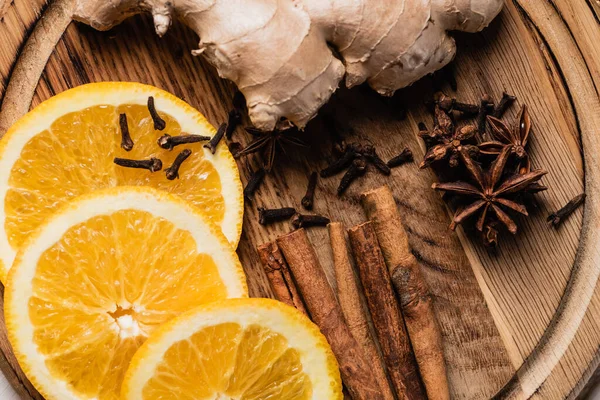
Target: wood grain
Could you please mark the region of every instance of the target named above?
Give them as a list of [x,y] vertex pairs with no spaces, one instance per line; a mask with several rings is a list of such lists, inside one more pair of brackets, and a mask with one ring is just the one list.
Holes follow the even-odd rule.
[[[485,91],[498,99],[503,90],[518,95],[518,103],[527,103],[532,111],[533,129],[530,152],[535,166],[551,171],[542,181],[551,189],[540,196],[530,219],[519,219],[520,231],[516,237],[503,236],[499,249],[492,253],[480,246],[472,232],[460,230],[455,235],[447,230],[449,218],[441,198],[429,189],[435,177],[411,164],[396,168],[389,179],[372,172],[356,182],[341,199],[334,195],[339,177],[320,180],[313,209],[349,226],[365,221],[357,199],[360,192],[386,183],[391,186],[408,230],[409,240],[432,291],[444,341],[452,399],[487,399],[509,381],[506,393],[542,399],[575,398],[600,362],[600,321],[600,292],[595,286],[597,275],[597,236],[591,234],[598,226],[598,144],[592,135],[599,130],[598,90],[600,83],[600,28],[593,0],[511,0],[498,19],[480,35],[457,34],[459,53],[455,62],[460,100],[475,102]],[[189,54],[197,41],[192,32],[176,24],[163,40],[154,36],[150,18],[136,18],[105,34],[78,24],[70,24],[51,55],[35,91],[33,105],[69,87],[92,81],[127,80],[146,82],[175,93],[202,111],[215,126],[224,121],[231,106],[232,87],[207,64]],[[385,160],[408,146],[420,160],[424,144],[416,137],[418,121],[432,122],[423,104],[435,91],[429,78],[385,100],[364,87],[339,91],[323,111],[345,126],[347,140],[371,141]],[[299,206],[310,172],[322,168],[330,155],[331,137],[319,117],[307,129],[306,138],[313,146],[308,152],[288,151],[289,158],[267,178],[254,203],[247,205],[242,238],[238,252],[247,273],[251,295],[272,295],[254,247],[291,230],[285,222],[266,229],[258,224],[256,207]],[[18,53],[46,5],[44,0],[16,1],[0,24],[0,71],[3,95]],[[584,213],[580,210],[557,231],[548,227],[544,217],[584,189],[584,167],[588,200]],[[0,328],[0,366],[24,399],[39,398],[18,370]],[[309,234],[331,283],[335,285],[326,229],[313,229]],[[399,103],[408,106],[408,119],[398,120]],[[244,143],[249,139],[239,131],[233,139]],[[516,116],[516,106],[505,116],[510,122]],[[240,162],[241,177],[246,182],[245,164]]]

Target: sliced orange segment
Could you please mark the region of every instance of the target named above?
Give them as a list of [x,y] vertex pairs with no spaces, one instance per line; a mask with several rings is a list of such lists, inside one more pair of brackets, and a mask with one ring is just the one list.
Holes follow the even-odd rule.
[[200,307],[178,317],[156,330],[134,356],[123,384],[121,398],[125,400],[164,400],[229,399],[252,400],[342,400],[341,382],[336,360],[328,344],[316,325],[295,309],[277,301],[265,299],[230,299]]
[[5,292],[5,315],[10,340],[19,363],[28,377],[47,400],[94,398],[105,400],[118,399],[123,376],[135,351],[159,325],[197,306],[226,298],[247,296],[245,277],[236,254],[222,233],[197,210],[179,198],[154,189],[138,187],[119,187],[94,192],[71,201],[66,207],[40,225],[20,250],[11,269]]
[[[177,195],[201,210],[211,221],[220,226],[224,234],[233,245],[237,245],[241,231],[243,210],[242,188],[237,167],[226,145],[221,144],[214,155],[200,143],[181,145],[170,151],[159,148],[157,139],[166,132],[173,137],[184,133],[214,136],[215,130],[197,110],[170,94],[154,87],[135,83],[96,83],[81,86],[61,93],[38,106],[15,124],[0,142],[0,280],[4,281],[16,253],[30,234],[61,205],[80,195],[104,188],[129,185],[154,187]],[[134,159],[160,158],[164,170],[152,173],[146,170],[120,167],[112,162],[115,157]],[[182,165],[178,179],[167,181],[164,169],[170,166],[179,152],[186,147],[193,153]],[[134,145],[130,152],[122,150],[119,117],[123,113],[127,115],[128,126]],[[167,124],[163,131],[155,130],[147,105],[148,97],[153,95],[157,111]]]

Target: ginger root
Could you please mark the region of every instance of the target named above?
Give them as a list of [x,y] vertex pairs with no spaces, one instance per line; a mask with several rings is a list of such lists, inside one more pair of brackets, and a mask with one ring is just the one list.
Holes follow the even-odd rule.
[[328,100],[343,78],[349,88],[365,82],[382,95],[389,95],[444,66],[453,59],[456,49],[455,42],[446,32],[453,30],[476,32],[486,27],[502,8],[503,0],[112,0],[108,1],[78,0],[74,18],[100,30],[109,29],[136,13],[149,12],[153,15],[156,32],[161,36],[165,34],[174,18],[179,18],[200,36],[199,48],[192,53],[202,55],[215,66],[220,76],[234,82],[245,96],[251,120],[258,129],[272,130],[284,119],[302,128]]

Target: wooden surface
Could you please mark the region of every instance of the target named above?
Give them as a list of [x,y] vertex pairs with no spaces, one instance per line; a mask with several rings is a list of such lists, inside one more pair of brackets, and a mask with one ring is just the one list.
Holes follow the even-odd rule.
[[[545,223],[545,217],[584,189],[584,167],[596,166],[597,160],[581,156],[594,148],[589,133],[599,126],[593,115],[599,115],[597,88],[600,83],[600,31],[597,8],[585,0],[522,0],[507,2],[507,7],[488,29],[478,35],[457,34],[459,51],[455,64],[459,87],[458,98],[474,102],[485,92],[498,99],[504,90],[518,96],[518,102],[530,105],[533,127],[530,151],[534,167],[542,167],[551,172],[541,181],[551,189],[538,196],[537,208],[530,210],[531,218],[518,220],[520,231],[516,238],[503,235],[497,252],[485,250],[471,233],[460,230],[455,235],[448,230],[449,216],[440,197],[429,188],[435,176],[411,163],[394,170],[390,179],[373,172],[362,178],[340,199],[335,194],[339,177],[320,180],[314,210],[350,226],[365,221],[357,199],[360,192],[386,183],[392,187],[413,247],[435,296],[435,308],[441,323],[453,399],[486,399],[508,383],[512,397],[550,399],[575,398],[600,363],[600,293],[595,289],[597,274],[590,266],[590,253],[578,248],[584,220],[581,209],[556,231]],[[222,122],[231,106],[232,86],[221,80],[208,64],[188,53],[198,42],[193,33],[176,24],[163,40],[155,36],[149,18],[135,18],[110,32],[100,33],[80,24],[71,24],[51,56],[35,92],[33,105],[67,88],[91,81],[130,80],[152,84],[177,94],[204,113],[215,126]],[[434,92],[429,78],[387,100],[366,89],[340,90],[322,112],[331,115],[346,128],[347,141],[372,141],[387,160],[408,145],[420,160],[424,149],[416,134],[418,121],[432,122],[423,104]],[[266,180],[253,203],[247,204],[243,235],[238,252],[247,273],[251,294],[258,297],[272,294],[254,247],[291,230],[286,222],[267,228],[258,225],[256,207],[300,206],[310,171],[322,169],[331,153],[331,137],[319,117],[309,127],[305,135],[313,149],[305,152],[288,151],[289,159],[280,159],[279,167]],[[44,0],[18,0],[8,9],[0,26],[0,72],[3,93],[20,48],[46,5]],[[0,367],[22,399],[41,398],[19,372],[0,324]],[[310,236],[332,283],[333,271],[326,229],[311,229]],[[586,187],[589,195],[584,233],[593,230],[597,211],[595,175],[588,170]],[[407,120],[398,118],[399,103],[408,106]],[[233,139],[245,143],[249,138],[238,130]],[[248,175],[243,162],[239,164],[244,183]],[[506,114],[511,122],[517,111],[516,106]],[[588,250],[594,235],[584,237]],[[587,276],[587,290],[580,290]]]

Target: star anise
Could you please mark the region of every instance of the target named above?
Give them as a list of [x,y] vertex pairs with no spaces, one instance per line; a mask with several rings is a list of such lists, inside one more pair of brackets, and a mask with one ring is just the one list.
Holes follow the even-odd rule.
[[472,155],[477,154],[478,151],[477,146],[464,143],[474,138],[478,128],[472,125],[466,125],[461,128],[455,129],[451,135],[444,135],[436,138],[437,144],[433,146],[428,150],[419,166],[421,169],[425,168],[438,161],[447,160],[450,167],[457,167],[459,164],[459,152],[464,148]]
[[511,154],[515,155],[518,161],[517,169],[521,175],[530,171],[530,163],[528,155],[525,149],[530,134],[531,126],[531,122],[527,108],[524,104],[518,118],[518,124],[511,129],[501,120],[492,116],[487,117],[491,130],[492,136],[494,140],[482,143],[478,145],[481,154],[498,156],[505,147],[510,147]]
[[440,142],[443,138],[451,136],[454,131],[454,123],[447,112],[443,111],[437,103],[434,109],[434,125],[433,130],[429,131],[424,123],[419,123],[419,135],[426,143],[428,147]]
[[537,170],[521,174],[515,174],[506,178],[503,177],[506,164],[512,151],[511,147],[505,146],[488,170],[484,171],[469,155],[467,149],[462,149],[458,152],[464,164],[475,184],[460,181],[447,183],[432,184],[434,189],[453,193],[473,198],[473,202],[455,213],[450,228],[453,230],[467,218],[479,213],[476,225],[477,230],[482,232],[488,218],[490,209],[499,221],[514,235],[517,231],[517,226],[504,209],[512,210],[524,215],[528,215],[526,208],[515,199],[516,195],[527,190],[548,172],[541,170]]
[[249,144],[234,155],[237,158],[261,151],[264,158],[264,168],[267,172],[271,171],[274,164],[278,149],[285,153],[285,145],[290,145],[302,147],[308,147],[308,145],[295,136],[296,129],[280,130],[275,130],[271,132],[263,132],[257,129],[250,127],[244,129],[250,134],[255,137]]

